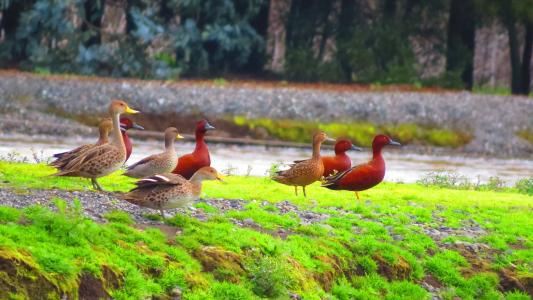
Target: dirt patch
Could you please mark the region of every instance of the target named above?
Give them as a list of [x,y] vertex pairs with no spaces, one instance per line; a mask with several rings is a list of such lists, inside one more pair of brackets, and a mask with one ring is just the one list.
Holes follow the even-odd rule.
[[412,271],[411,267],[407,261],[401,256],[397,256],[394,262],[391,262],[382,257],[380,254],[377,254],[372,257],[376,262],[378,266],[378,273],[383,276],[390,280],[405,280],[410,278]]
[[320,261],[329,267],[329,268],[320,273],[314,275],[314,279],[327,291],[331,290],[333,284],[339,275],[343,274],[342,263],[338,257],[334,256],[333,257],[327,256],[317,256],[316,259]]
[[21,296],[25,299],[38,299],[63,298],[61,297],[73,298],[72,291],[66,291],[59,287],[58,283],[44,275],[37,267],[29,255],[24,253],[16,252],[11,253],[7,250],[0,251],[0,299],[10,299],[11,294]]
[[224,280],[236,283],[240,281],[240,276],[245,274],[241,256],[238,254],[219,247],[205,246],[200,248],[193,253],[193,256],[201,262],[204,271],[213,273],[213,274],[217,280]]
[[83,273],[80,278],[80,282],[78,291],[78,295],[79,299],[88,299],[86,300],[93,299],[112,299],[110,295],[105,290],[102,282],[97,278],[91,274],[87,273]]

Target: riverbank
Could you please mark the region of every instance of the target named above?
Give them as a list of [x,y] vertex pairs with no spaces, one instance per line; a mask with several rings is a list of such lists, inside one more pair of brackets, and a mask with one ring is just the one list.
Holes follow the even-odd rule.
[[136,207],[118,200],[115,194],[133,187],[131,179],[115,174],[100,180],[107,193],[89,191],[89,182],[83,179],[44,177],[54,171],[46,166],[15,163],[2,163],[0,170],[0,275],[0,298],[26,299],[29,295],[76,296],[97,295],[105,299],[137,299],[149,297],[160,299],[256,299],[262,297],[300,299],[371,299],[394,298],[412,299],[489,298],[526,299],[533,295],[533,233],[529,230],[533,216],[533,197],[508,189],[498,192],[449,189],[423,185],[385,183],[361,194],[362,200],[356,201],[352,193],[331,191],[314,185],[308,188],[308,198],[294,196],[292,189],[260,177],[228,176],[226,184],[209,182],[204,185],[203,198],[190,209],[169,211],[164,223],[155,211]]
[[[196,119],[206,116],[213,120],[220,129],[219,136],[246,138],[284,138],[278,133],[283,124],[278,122],[291,119],[294,127],[309,127],[309,122],[321,122],[338,131],[339,124],[355,124],[358,132],[364,135],[362,142],[377,131],[386,131],[405,139],[415,147],[423,148],[440,148],[434,145],[454,146],[448,152],[517,157],[529,157],[533,152],[533,144],[528,138],[533,130],[533,98],[522,97],[477,95],[469,93],[439,92],[366,91],[302,88],[279,85],[268,86],[215,81],[211,82],[169,82],[59,76],[44,76],[3,70],[0,74],[0,106],[3,114],[0,120],[1,132],[13,133],[63,135],[87,135],[88,129],[84,124],[94,124],[98,117],[104,113],[110,98],[115,97],[126,99],[145,114],[138,119],[149,129],[160,130],[169,125],[174,125],[186,132],[190,132]],[[264,125],[265,120],[274,126],[254,126],[259,122]],[[339,131],[351,137],[347,128]]]

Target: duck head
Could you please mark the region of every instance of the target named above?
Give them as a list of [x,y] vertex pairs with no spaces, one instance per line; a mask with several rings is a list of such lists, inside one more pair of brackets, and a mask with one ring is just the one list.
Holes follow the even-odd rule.
[[385,135],[380,135],[382,134],[375,136],[372,143],[372,147],[374,151],[381,151],[382,148],[389,145],[397,146],[401,146],[401,144],[400,143],[393,140],[389,137]]
[[325,141],[330,141],[334,142],[335,140],[335,139],[328,137],[326,133],[322,132],[317,132],[319,133],[314,134],[313,139],[313,144],[322,143]]
[[165,136],[166,140],[167,138],[171,140],[178,139],[183,139],[184,137],[179,134],[178,130],[174,127],[170,127],[165,130]]
[[215,168],[211,167],[205,167],[201,168],[197,171],[194,174],[191,178],[191,181],[215,180],[223,181],[224,176],[218,172]]
[[135,128],[133,129],[144,130],[144,127],[134,122],[129,118],[125,117],[121,117],[120,119],[120,123],[121,131],[125,132],[130,129]]
[[336,154],[340,154],[350,150],[361,151],[362,149],[353,145],[349,140],[345,139],[338,139],[335,145],[335,152]]
[[139,113],[140,112],[131,108],[130,108],[126,102],[122,100],[112,100],[109,106],[108,110],[111,115],[119,115],[124,113],[133,114]]
[[216,128],[210,124],[206,119],[197,122],[196,130],[196,133],[205,133],[210,130],[215,130]]

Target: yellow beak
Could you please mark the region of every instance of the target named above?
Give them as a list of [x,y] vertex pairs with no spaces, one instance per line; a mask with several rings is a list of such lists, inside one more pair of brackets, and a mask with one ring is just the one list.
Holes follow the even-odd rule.
[[184,137],[179,134],[177,134],[176,137],[176,139],[183,139]]
[[131,114],[135,114],[140,113],[139,111],[132,109],[128,106],[126,106],[126,108],[125,112]]
[[217,173],[217,180],[224,182],[223,178],[225,178],[225,176],[218,172]]

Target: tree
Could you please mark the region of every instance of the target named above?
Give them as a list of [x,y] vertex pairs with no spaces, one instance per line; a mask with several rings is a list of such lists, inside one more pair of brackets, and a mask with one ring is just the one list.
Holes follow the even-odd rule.
[[[478,6],[485,12],[488,17],[496,18],[506,27],[508,34],[511,70],[511,93],[527,95],[531,90],[531,71],[530,69],[532,56],[533,30],[533,0],[488,0],[484,1],[478,0]],[[522,55],[520,55],[520,48],[522,48]]]
[[286,38],[288,18],[292,2],[292,0],[271,0],[269,8],[267,36],[266,49],[267,61],[266,69],[275,72],[279,72],[283,71],[286,47]]
[[452,0],[450,5],[448,26],[446,60],[446,70],[451,73],[459,73],[465,88],[471,90],[473,86],[473,64],[475,45],[475,35],[476,23],[474,9],[474,4],[472,0]]

